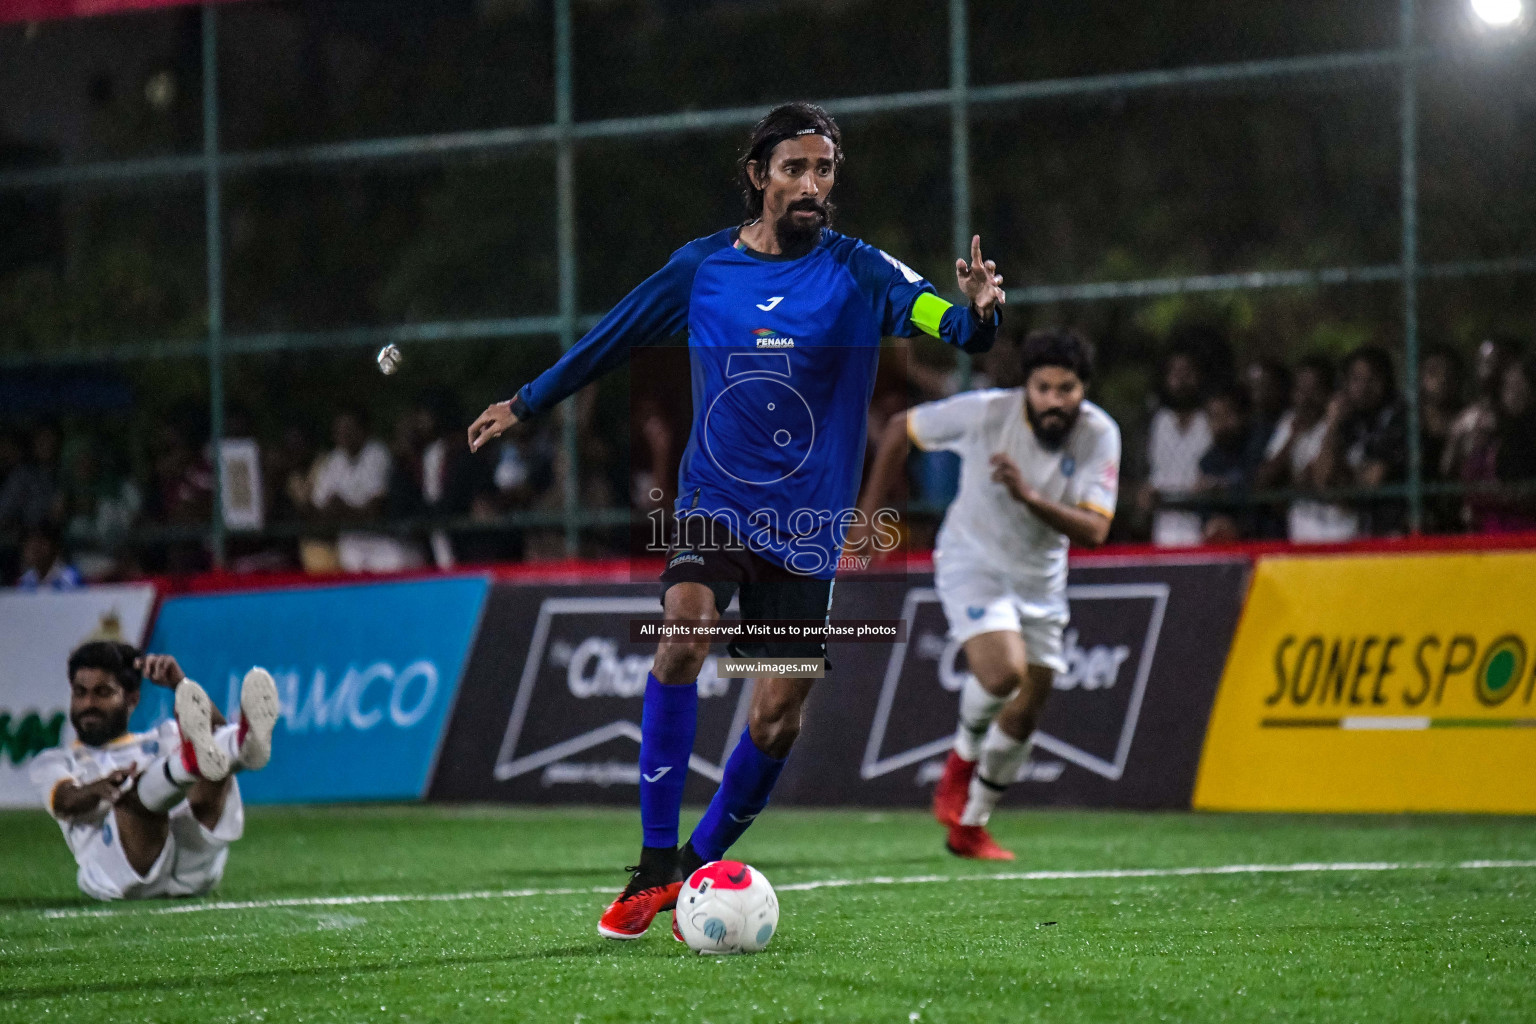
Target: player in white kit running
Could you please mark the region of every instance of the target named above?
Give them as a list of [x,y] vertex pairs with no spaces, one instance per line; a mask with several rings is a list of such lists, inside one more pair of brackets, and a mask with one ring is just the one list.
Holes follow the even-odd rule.
[[[198,895],[212,889],[222,877],[230,845],[243,834],[243,811],[235,772],[264,768],[270,758],[272,733],[280,708],[276,686],[266,670],[254,668],[243,678],[239,723],[227,724],[201,687],[185,677],[173,656],[139,653],[131,644],[93,640],[79,647],[69,658],[70,721],[77,738],[38,755],[30,772],[78,864],[77,883],[84,894],[103,900]],[[175,689],[175,718],[146,733],[132,734],[127,727],[144,678]]]
[[[934,548],[935,584],[948,621],[950,638],[962,644],[970,667],[961,691],[959,728],[933,801],[934,814],[949,830],[947,848],[958,856],[1011,861],[1013,854],[997,845],[984,828],[1000,797],[1028,760],[1030,739],[1057,672],[1065,671],[1061,640],[1069,616],[1066,592],[1068,544],[1094,547],[1106,539],[1116,507],[1121,444],[1118,426],[1104,410],[1083,398],[1092,374],[1092,346],[1073,330],[1032,331],[1019,350],[1024,387],[966,392],[896,414],[886,426],[861,506],[868,522],[901,472],[909,440],[925,450],[952,450],[963,460],[958,494],[947,511]],[[867,535],[850,535],[850,546]]]

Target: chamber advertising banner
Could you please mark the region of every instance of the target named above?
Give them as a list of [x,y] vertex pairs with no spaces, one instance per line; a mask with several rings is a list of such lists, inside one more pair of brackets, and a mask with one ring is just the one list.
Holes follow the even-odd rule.
[[[638,790],[640,725],[644,690],[656,643],[631,641],[631,620],[662,621],[656,584],[603,586],[495,586],[492,591],[456,713],[450,726],[431,795],[448,799],[492,799],[525,802],[634,802]],[[716,670],[724,645],[716,645],[699,678],[699,725],[686,796],[692,801],[707,800],[745,723],[748,704],[744,681],[722,678]]]
[[1195,806],[1212,809],[1314,811],[1459,811],[1536,812],[1536,598],[1531,589],[1536,553],[1491,553],[1267,558],[1260,561],[1215,706],[1195,793]]
[[112,638],[139,645],[153,609],[155,591],[151,585],[112,585],[65,592],[0,590],[0,807],[42,806],[28,777],[29,762],[39,751],[73,739],[67,719],[69,696],[66,662],[72,650],[87,639]]
[[[1075,567],[1069,594],[1073,619],[1064,637],[1069,670],[1058,678],[1038,735],[1035,753],[1007,800],[1014,802],[1187,808],[1209,711],[1241,603],[1248,562],[1237,560]],[[632,803],[637,799],[639,728],[645,679],[656,645],[632,640],[631,619],[661,620],[656,585],[562,587],[499,585],[493,589],[430,795],[439,799]],[[928,574],[896,582],[839,581],[832,611],[833,620],[906,620],[907,640],[900,643],[831,642],[827,677],[815,684],[802,734],[774,796],[777,803],[892,806],[926,804],[952,737],[965,662],[952,642]],[[700,724],[687,800],[700,803],[711,794],[721,766],[746,722],[751,683],[718,676],[718,645],[700,677]]]

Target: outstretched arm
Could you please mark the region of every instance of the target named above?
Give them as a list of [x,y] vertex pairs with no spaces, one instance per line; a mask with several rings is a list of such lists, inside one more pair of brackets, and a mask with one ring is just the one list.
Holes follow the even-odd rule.
[[517,423],[545,413],[564,399],[618,366],[627,356],[631,347],[653,344],[682,331],[687,325],[689,295],[698,264],[717,247],[702,241],[680,249],[663,268],[633,290],[549,369],[520,389],[511,399],[490,405],[471,425],[468,432],[469,449],[473,452]]

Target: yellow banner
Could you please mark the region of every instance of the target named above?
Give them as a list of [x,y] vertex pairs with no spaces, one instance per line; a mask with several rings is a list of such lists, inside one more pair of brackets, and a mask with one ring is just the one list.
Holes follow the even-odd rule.
[[1193,802],[1201,809],[1316,811],[1484,811],[1536,814],[1536,553],[1277,557],[1259,561],[1212,713]]

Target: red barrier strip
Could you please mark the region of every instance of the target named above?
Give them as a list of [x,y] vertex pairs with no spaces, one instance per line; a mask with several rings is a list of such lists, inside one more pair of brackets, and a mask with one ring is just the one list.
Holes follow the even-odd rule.
[[168,7],[232,2],[232,0],[0,0],[0,23],[51,20],[126,13]]
[[[446,573],[431,568],[392,574],[307,573],[300,571],[241,573],[218,571],[189,575],[149,577],[162,595],[253,590],[437,578],[447,575],[486,575],[501,583],[594,583],[653,582],[663,567],[663,559],[611,559],[595,560],[574,559],[528,563],[493,563],[458,567]],[[1148,545],[1115,545],[1071,554],[1073,564],[1209,562],[1215,560],[1252,560],[1260,557],[1536,550],[1536,532],[1512,534],[1426,536],[1366,540],[1342,544],[1296,545],[1281,541],[1246,542],[1186,548],[1165,548]],[[904,569],[915,572],[931,571],[931,552],[910,555]],[[888,575],[903,569],[884,566],[878,570]]]

